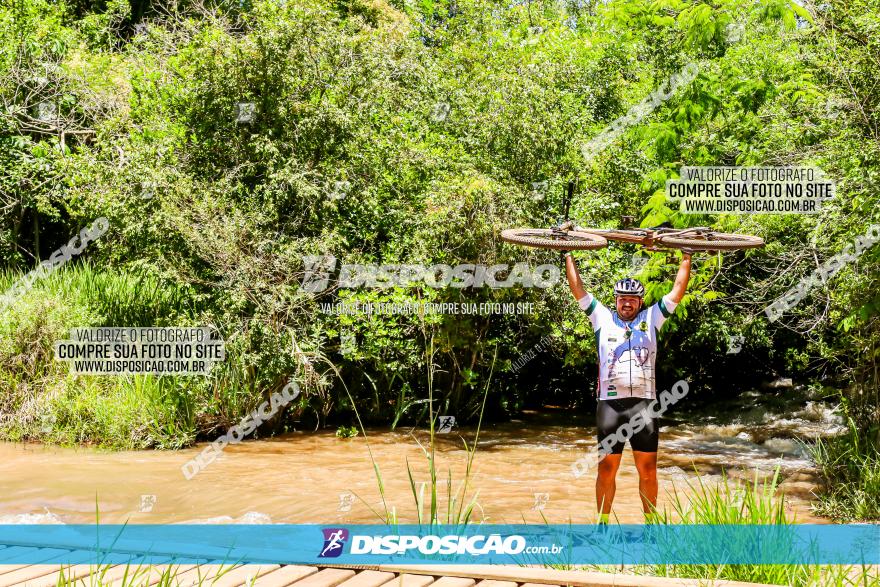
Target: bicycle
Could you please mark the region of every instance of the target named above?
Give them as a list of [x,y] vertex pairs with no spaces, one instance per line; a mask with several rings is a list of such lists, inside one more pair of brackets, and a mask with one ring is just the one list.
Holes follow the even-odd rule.
[[610,240],[638,244],[652,252],[674,249],[690,252],[700,251],[711,252],[758,248],[765,246],[764,240],[757,236],[717,232],[707,227],[695,227],[680,229],[662,226],[646,228],[602,229],[585,228],[576,226],[573,221],[567,219],[570,203],[574,189],[574,182],[569,182],[567,194],[563,202],[564,211],[563,220],[557,225],[547,229],[533,228],[522,228],[506,229],[501,232],[501,239],[512,244],[539,248],[561,250],[592,250],[608,246]]

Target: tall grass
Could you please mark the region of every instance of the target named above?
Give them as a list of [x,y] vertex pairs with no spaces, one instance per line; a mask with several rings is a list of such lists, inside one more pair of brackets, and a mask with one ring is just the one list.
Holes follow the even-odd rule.
[[[426,336],[425,356],[427,369],[428,397],[428,442],[427,447],[413,435],[425,458],[428,476],[428,481],[417,481],[418,474],[410,462],[406,460],[406,469],[413,501],[416,521],[420,525],[464,525],[470,523],[475,509],[479,507],[477,500],[479,491],[469,494],[474,459],[479,439],[483,416],[497,356],[497,347],[485,386],[474,439],[470,445],[462,438],[466,454],[464,478],[456,483],[453,479],[451,469],[447,470],[443,486],[440,486],[436,457],[436,425],[439,415],[435,409],[434,386],[434,375],[436,371],[434,339]],[[389,505],[385,491],[385,483],[378,465],[374,458],[367,442],[369,454],[373,467],[384,512],[378,512],[361,496],[357,496],[378,518],[389,524],[398,525],[401,521],[397,506]],[[367,433],[357,412],[356,405],[352,402],[363,435],[368,440]]]
[[[69,338],[70,330],[74,327],[195,325],[196,310],[188,300],[192,297],[183,288],[144,274],[99,270],[87,263],[67,265],[35,283],[31,289],[0,312],[0,438],[11,440],[37,440],[62,444],[90,443],[114,449],[157,448],[176,448],[191,443],[195,436],[195,404],[205,384],[193,377],[117,376],[77,376],[69,374],[69,365],[55,360],[53,346],[56,341]],[[0,274],[0,288],[7,288],[23,274],[3,270]]]
[[[118,587],[149,587],[154,584],[163,587],[173,587],[181,584],[179,575],[191,571],[190,567],[195,566],[195,577],[188,577],[185,584],[189,586],[197,586],[213,584],[241,564],[240,560],[230,564],[228,553],[220,560],[210,562],[210,572],[202,572],[202,564],[188,565],[182,571],[180,564],[172,562],[156,565],[139,562],[122,564],[107,563],[108,556],[114,553],[114,547],[123,534],[126,524],[123,524],[110,544],[98,545],[95,553],[96,563],[89,565],[89,574],[85,577],[76,578],[77,572],[73,571],[73,565],[59,565],[59,577],[56,582],[56,587],[102,587],[112,585]],[[100,525],[101,519],[99,506],[96,496],[95,509],[95,525]],[[130,554],[128,558],[136,560],[154,554],[148,551],[137,554]],[[122,575],[115,571],[116,567],[122,567]],[[112,568],[114,573],[108,575]]]
[[837,520],[880,520],[880,445],[880,429],[860,430],[850,417],[847,432],[842,435],[826,439],[819,438],[812,444],[807,445],[813,459],[818,466],[823,484],[814,509],[820,515]]
[[[696,483],[688,482],[688,491],[681,493],[675,490],[671,496],[671,507],[657,513],[660,523],[703,524],[731,525],[737,524],[782,526],[795,523],[795,519],[788,516],[784,495],[778,490],[778,469],[773,477],[765,481],[759,480],[757,474],[751,483],[730,480],[725,474],[719,483],[712,485],[706,484],[698,477]],[[879,585],[875,568],[836,565],[781,564],[777,565],[679,564],[632,565],[628,571],[642,575],[719,580],[728,580],[800,587]],[[725,548],[732,553],[738,548],[749,548],[748,545],[724,544]],[[590,566],[594,570],[609,570],[609,566]],[[777,550],[782,546],[768,543],[767,548]]]
[[[779,474],[778,468],[771,479],[761,480],[757,473],[751,483],[733,481],[725,474],[719,484],[706,484],[698,475],[696,483],[688,482],[688,491],[680,492],[674,487],[670,506],[656,512],[659,524],[766,525],[784,526],[796,522],[794,516],[789,517],[784,495],[778,488]],[[792,564],[784,565],[671,564],[630,565],[625,571],[638,575],[700,579],[709,581],[726,580],[798,587],[864,587],[880,585],[876,567],[862,566]],[[418,523],[440,524],[438,513],[438,479],[435,463],[434,411],[430,410],[429,447],[420,445],[428,463],[429,481],[417,486],[410,463],[406,465]],[[470,524],[476,496],[462,508],[469,481],[479,433],[479,426],[473,446],[467,447],[467,463],[465,479],[453,493],[451,474],[446,477],[446,524]],[[573,561],[555,560],[537,560],[530,562],[557,569],[575,569]],[[578,568],[608,572],[620,572],[620,567],[603,565],[589,565]],[[384,519],[389,523],[399,523],[397,511],[386,506]],[[386,503],[383,480],[377,465],[373,462],[382,499]],[[433,405],[433,371],[428,367],[429,406]],[[430,503],[425,496],[425,489],[430,483]],[[780,544],[766,545],[770,550],[779,550]],[[428,505],[431,518],[425,518],[424,510]],[[432,346],[429,342],[427,354],[431,358]],[[459,509],[455,511],[454,503],[459,503]],[[725,545],[733,549],[737,545]]]
[[470,483],[473,462],[478,442],[487,397],[497,354],[497,349],[485,388],[474,440],[471,446],[462,438],[467,456],[465,473],[457,488],[453,490],[453,482],[451,470],[447,471],[445,483],[445,498],[446,510],[441,522],[439,511],[441,504],[438,498],[436,457],[435,451],[436,420],[439,415],[434,412],[434,375],[436,366],[433,360],[435,350],[433,338],[429,341],[428,355],[429,445],[427,449],[416,439],[427,461],[430,482],[430,518],[426,520],[423,513],[425,504],[424,492],[425,482],[417,490],[412,468],[407,460],[407,471],[411,489],[416,508],[418,524],[429,522],[432,525],[441,524],[466,524],[470,522],[474,509],[477,505],[478,491],[468,498],[468,487]]
[[[115,270],[109,271],[98,269],[91,263],[85,262],[66,266],[53,272],[45,278],[35,282],[33,289],[13,304],[13,308],[28,308],[28,298],[51,298],[72,307],[87,309],[92,320],[87,326],[148,326],[179,325],[198,314],[193,293],[175,283],[171,283],[146,273]],[[0,289],[5,290],[25,274],[7,269],[0,269]]]
[[754,480],[749,484],[738,481],[732,481],[725,473],[719,483],[712,485],[706,484],[700,476],[696,476],[696,484],[688,481],[688,491],[682,494],[674,486],[671,498],[671,510],[667,508],[657,512],[660,522],[669,524],[674,518],[683,524],[727,524],[782,525],[794,523],[794,519],[789,520],[786,510],[785,496],[778,491],[779,470],[777,469],[769,480],[761,481],[756,470]]
[[[192,587],[210,586],[239,566],[234,564],[221,564],[217,572],[202,570],[201,565],[197,565],[195,570],[196,576],[188,576],[184,584],[180,578],[183,573],[190,571],[189,565],[182,568],[177,564],[156,565],[144,564],[126,564],[121,577],[107,573],[117,565],[109,564],[90,565],[89,576],[77,578],[71,566],[61,566],[55,587],[137,587],[177,587],[183,584]],[[247,585],[258,585],[258,579]],[[211,562],[212,568],[216,564]]]
[[[93,444],[112,449],[177,448],[190,444],[199,436],[209,438],[232,425],[260,404],[269,392],[282,388],[293,371],[307,391],[290,410],[305,410],[311,403],[332,406],[323,381],[304,371],[291,350],[291,332],[260,320],[249,320],[202,302],[197,292],[146,273],[127,270],[105,271],[87,263],[70,263],[33,284],[33,288],[0,310],[0,439],[42,441],[63,444]],[[69,338],[71,328],[115,326],[136,327],[199,326],[214,325],[224,340],[226,359],[215,365],[209,376],[70,376],[68,364],[54,359],[54,342]],[[23,274],[0,270],[0,291],[4,291]],[[270,434],[283,428],[281,417],[260,427],[260,434]],[[319,425],[326,415],[317,408]]]
[[83,298],[79,301],[94,308],[102,320],[101,326],[119,326],[142,327],[178,326],[190,323],[197,314],[197,308],[192,293],[179,286],[142,274],[114,271],[97,271],[90,265],[82,265],[78,270],[66,273],[69,277],[67,286]]

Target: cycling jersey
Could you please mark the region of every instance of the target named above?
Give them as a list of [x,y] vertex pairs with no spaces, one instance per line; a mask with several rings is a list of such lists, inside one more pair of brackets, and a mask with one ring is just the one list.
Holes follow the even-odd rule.
[[668,295],[652,306],[642,309],[633,320],[626,322],[588,293],[577,302],[586,311],[596,336],[599,358],[599,400],[631,397],[656,399],[655,364],[658,335],[665,321],[674,311],[677,305]]

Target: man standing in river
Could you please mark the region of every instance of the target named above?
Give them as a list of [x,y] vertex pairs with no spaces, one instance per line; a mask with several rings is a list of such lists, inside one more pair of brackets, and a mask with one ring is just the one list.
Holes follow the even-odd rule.
[[[596,336],[599,359],[597,422],[599,444],[640,414],[648,414],[651,402],[656,399],[655,363],[657,347],[657,337],[663,325],[685,295],[690,275],[691,255],[684,251],[672,290],[653,306],[644,307],[644,286],[637,280],[628,277],[615,284],[616,312],[612,312],[585,290],[574,259],[570,253],[565,253],[566,274],[571,291],[581,308],[587,313]],[[655,513],[658,491],[656,468],[659,430],[655,418],[642,416],[645,425],[629,438],[639,478],[639,489],[646,520],[652,521]],[[596,490],[600,523],[607,524],[616,490],[616,474],[619,467],[625,442],[615,441],[608,452],[599,462]]]

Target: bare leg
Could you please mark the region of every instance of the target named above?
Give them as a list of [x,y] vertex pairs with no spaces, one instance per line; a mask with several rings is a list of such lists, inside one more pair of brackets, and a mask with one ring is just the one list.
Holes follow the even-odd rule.
[[658,493],[658,484],[656,472],[657,460],[657,452],[651,452],[633,451],[634,460],[639,476],[639,487],[644,513],[651,513],[656,509]]
[[600,514],[610,514],[616,490],[616,474],[622,458],[622,454],[608,454],[599,462],[596,488],[597,508]]

